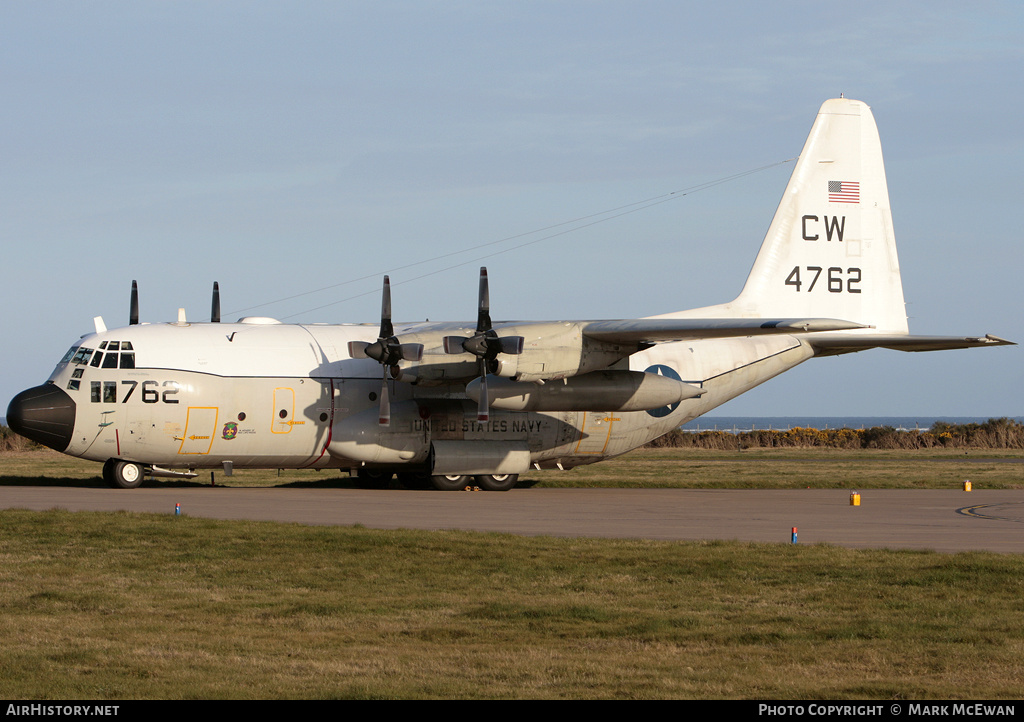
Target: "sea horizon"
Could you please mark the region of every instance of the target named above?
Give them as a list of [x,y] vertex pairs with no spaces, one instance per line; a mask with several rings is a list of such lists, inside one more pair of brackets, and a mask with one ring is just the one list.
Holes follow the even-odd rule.
[[939,421],[958,425],[974,423],[981,424],[993,419],[1005,418],[1024,423],[1024,416],[954,416],[923,414],[919,415],[885,416],[718,416],[704,415],[682,425],[682,429],[688,431],[701,431],[716,430],[736,432],[758,429],[785,430],[798,427],[803,428],[829,429],[846,428],[856,429],[889,426],[897,429],[926,431]]

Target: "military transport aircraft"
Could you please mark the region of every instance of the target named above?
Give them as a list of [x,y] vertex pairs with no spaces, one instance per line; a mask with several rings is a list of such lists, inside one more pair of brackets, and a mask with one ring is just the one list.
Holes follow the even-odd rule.
[[397,473],[404,484],[459,490],[472,483],[493,491],[510,490],[530,467],[567,469],[612,457],[638,447],[808,359],[875,348],[921,351],[1010,344],[996,336],[942,337],[909,335],[879,136],[868,105],[842,97],[823,103],[741,294],[729,303],[634,320],[491,322],[486,270],[481,268],[477,322],[392,324],[388,277],[384,278],[381,324],[295,325],[260,316],[221,324],[216,283],[210,322],[188,322],[182,309],[176,322],[140,324],[134,281],[129,326],[107,331],[102,319],[65,354],[46,383],[18,394],[10,403],[6,419],[14,431],[66,454],[104,462],[103,476],[113,487],[136,488],[146,476],[194,476],[198,468],[345,468],[369,483],[384,483]]

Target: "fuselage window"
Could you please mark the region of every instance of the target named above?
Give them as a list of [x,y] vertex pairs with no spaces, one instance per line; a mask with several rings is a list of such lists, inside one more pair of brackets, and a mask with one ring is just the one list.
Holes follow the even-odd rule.
[[70,379],[67,388],[69,390],[79,390],[80,384],[80,379]]
[[118,358],[119,354],[115,352],[111,352],[108,350],[104,357],[103,362],[103,368],[117,368],[118,364]]
[[99,403],[101,399],[101,383],[98,381],[92,381],[90,386],[91,396],[91,403]]
[[112,382],[103,382],[103,403],[116,403],[116,390],[117,386],[116,382],[110,381]]
[[130,352],[127,353],[123,352],[120,355],[120,369],[135,369],[135,358],[134,353]]

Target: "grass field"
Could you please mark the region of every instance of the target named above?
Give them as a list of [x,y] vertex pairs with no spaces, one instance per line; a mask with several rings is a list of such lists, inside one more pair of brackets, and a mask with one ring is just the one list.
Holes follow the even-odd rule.
[[[1024,556],[980,553],[949,555],[908,551],[852,550],[826,546],[535,538],[464,532],[383,531],[116,513],[32,512],[0,511],[0,696],[11,699],[252,698],[727,698],[1018,699],[1024,692]],[[1021,463],[965,462],[954,454],[771,452],[643,452],[593,467],[530,475],[527,482],[552,486],[577,477],[581,485],[614,485],[617,471],[635,485],[781,487],[876,482],[879,486],[956,484],[961,471],[989,486],[1022,487]],[[21,483],[99,485],[99,465],[44,454],[0,458],[0,486]],[[245,472],[223,481],[238,484],[349,484],[327,472]]]

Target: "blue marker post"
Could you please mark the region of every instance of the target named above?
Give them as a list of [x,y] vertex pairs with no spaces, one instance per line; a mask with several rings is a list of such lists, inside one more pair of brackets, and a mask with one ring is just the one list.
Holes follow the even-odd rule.
[[793,527],[792,529],[791,542],[792,544],[796,544],[798,540],[797,527]]
[[178,516],[182,513],[181,512],[180,503],[176,503],[175,506],[175,515]]

